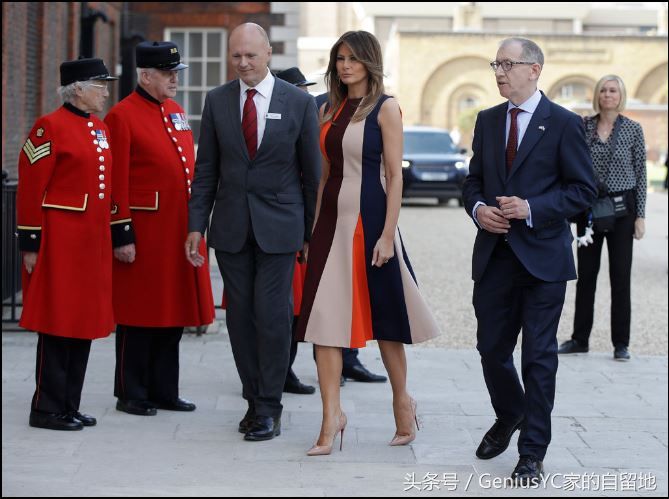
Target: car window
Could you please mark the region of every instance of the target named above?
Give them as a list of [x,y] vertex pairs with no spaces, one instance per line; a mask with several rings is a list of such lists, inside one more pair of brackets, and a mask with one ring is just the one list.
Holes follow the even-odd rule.
[[423,132],[405,131],[403,135],[404,137],[404,154],[457,154],[459,151],[455,146],[449,134],[436,132]]

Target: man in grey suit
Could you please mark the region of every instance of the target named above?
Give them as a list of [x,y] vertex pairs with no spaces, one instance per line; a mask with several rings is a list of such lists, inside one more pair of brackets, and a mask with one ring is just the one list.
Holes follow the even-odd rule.
[[280,435],[281,395],[288,368],[292,318],[291,287],[296,252],[301,251],[306,256],[313,223],[321,171],[321,160],[318,141],[319,130],[315,105],[311,97],[289,83],[274,78],[267,66],[272,52],[265,31],[257,24],[247,23],[233,29],[229,41],[229,60],[240,78],[210,91],[205,100],[194,179],[189,207],[189,233],[186,242],[186,257],[196,266],[204,264],[204,257],[198,253],[198,244],[205,231],[213,208],[207,244],[214,248],[226,291],[227,303],[226,320],[235,362],[249,407],[239,426],[245,440],[268,440]]

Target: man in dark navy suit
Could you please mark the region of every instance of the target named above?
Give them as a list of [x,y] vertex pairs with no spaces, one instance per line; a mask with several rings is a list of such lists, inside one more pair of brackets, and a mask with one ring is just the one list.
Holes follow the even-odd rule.
[[[576,279],[576,274],[571,245],[573,239],[567,219],[589,207],[596,195],[592,166],[580,117],[551,102],[536,86],[545,60],[541,50],[531,39],[511,38],[503,41],[491,66],[501,95],[509,101],[479,113],[476,122],[470,171],[463,189],[466,210],[479,228],[473,251],[473,303],[478,322],[477,341],[485,379],[497,419],[475,452],[480,459],[490,459],[505,451],[515,430],[520,429],[518,444],[520,459],[511,477],[521,483],[536,483],[542,475],[544,457],[551,438],[551,419],[558,362],[556,333],[564,301],[567,280]],[[513,351],[522,328],[522,386],[513,362]]]

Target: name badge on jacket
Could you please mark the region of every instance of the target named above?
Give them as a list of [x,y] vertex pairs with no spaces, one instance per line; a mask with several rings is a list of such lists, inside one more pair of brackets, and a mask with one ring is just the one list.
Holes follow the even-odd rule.
[[282,115],[279,113],[267,113],[265,117],[267,119],[280,120]]

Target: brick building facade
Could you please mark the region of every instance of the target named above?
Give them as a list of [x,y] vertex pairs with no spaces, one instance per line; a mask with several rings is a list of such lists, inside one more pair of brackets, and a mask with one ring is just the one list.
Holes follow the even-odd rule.
[[[15,178],[19,152],[32,125],[38,117],[53,111],[61,104],[56,92],[60,82],[59,69],[61,61],[75,59],[80,55],[80,44],[82,8],[105,13],[106,22],[98,19],[93,28],[94,55],[102,58],[111,72],[115,73],[120,58],[118,48],[121,2],[4,2],[2,6],[2,169],[8,172],[10,178]],[[114,100],[115,93],[109,99]]]
[[38,117],[53,111],[61,105],[56,89],[60,86],[59,67],[61,62],[82,56],[102,58],[112,74],[121,77],[119,82],[111,84],[107,110],[133,90],[135,85],[134,46],[141,41],[171,39],[179,42],[182,57],[191,67],[180,74],[180,85],[184,85],[177,98],[187,112],[197,138],[199,131],[199,122],[206,92],[232,78],[234,73],[227,63],[227,37],[231,29],[244,22],[256,22],[267,30],[273,45],[273,68],[283,69],[297,64],[298,4],[289,2],[202,2],[180,3],[142,2],[2,2],[2,155],[3,181],[2,265],[3,323],[6,315],[4,300],[20,291],[20,260],[13,235],[15,231],[14,202],[18,157],[30,129]]
[[[186,34],[218,32],[221,49],[218,54],[221,78],[216,73],[189,93],[179,95],[192,120],[202,112],[200,106],[205,91],[232,78],[234,73],[228,64],[225,52],[229,30],[244,22],[254,22],[264,27],[270,35],[273,48],[273,68],[281,69],[297,64],[297,25],[299,21],[296,4],[287,2],[201,2],[179,3],[144,2],[2,2],[3,39],[2,58],[2,167],[11,179],[15,179],[19,152],[32,125],[37,118],[56,109],[61,104],[56,92],[59,85],[59,66],[62,61],[74,59],[88,52],[93,56],[102,58],[112,74],[121,76],[121,81],[110,86],[109,108],[130,92],[135,87],[134,46],[142,40],[163,40],[168,33],[183,30]],[[206,60],[194,58],[205,66]],[[191,68],[197,69],[197,61]],[[184,73],[185,78],[193,78]]]

